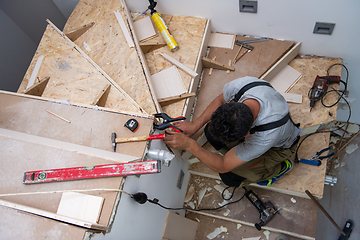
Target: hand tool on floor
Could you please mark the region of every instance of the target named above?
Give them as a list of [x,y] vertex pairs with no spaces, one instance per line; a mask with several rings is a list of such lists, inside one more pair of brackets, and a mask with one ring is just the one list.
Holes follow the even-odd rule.
[[241,46],[247,49],[248,50],[243,53],[237,58],[236,58],[234,63],[235,63],[240,59],[247,53],[251,52],[254,48],[254,47],[248,44],[244,43],[236,43],[236,44]]
[[161,172],[161,161],[157,160],[150,160],[152,161],[147,161],[124,163],[118,163],[103,165],[98,165],[87,167],[79,167],[65,168],[33,171],[29,171],[24,173],[23,184],[29,184],[61,181],[72,180],[78,180],[94,178],[123,176],[134,175],[146,174],[153,173],[157,173]]
[[262,226],[263,226],[272,219],[279,209],[277,211],[275,208],[273,204],[269,201],[265,203],[263,203],[255,193],[251,190],[247,190],[247,189],[243,187],[245,190],[245,195],[248,200],[256,207],[260,214],[260,223],[255,223],[255,225],[256,229],[260,231]]
[[186,118],[182,116],[176,118],[172,118],[170,117],[165,113],[156,113],[158,114],[154,114],[155,118],[161,119],[160,120],[161,123],[159,124],[154,123],[154,127],[159,130],[164,130],[168,128],[172,128],[176,131],[179,132],[183,132],[182,130],[171,124],[171,122],[179,121],[181,120],[185,120]]
[[163,139],[165,138],[165,134],[150,135],[140,136],[131,137],[117,138],[115,133],[114,131],[111,135],[111,139],[113,151],[115,152],[116,148],[116,144],[119,143],[132,142],[143,141],[159,139]]
[[[350,226],[353,224],[349,223],[348,229],[350,230],[350,233],[346,234],[337,224],[329,214],[322,206],[314,196],[307,190],[305,190],[305,192],[310,198],[318,207],[326,216],[332,223],[340,232],[343,235],[338,239],[346,239],[344,240],[348,239],[349,236],[351,232],[352,227]],[[348,237],[346,238],[346,235],[348,235]],[[347,224],[344,226],[347,227]]]
[[135,119],[130,119],[123,125],[131,131],[134,132],[138,129],[139,125],[138,121]]
[[325,158],[328,158],[334,155],[335,154],[334,152],[330,153],[325,156],[319,156],[326,151],[328,151],[332,148],[330,147],[323,149],[315,154],[314,156],[309,159],[300,159],[300,161],[298,162],[311,165],[320,166],[321,164],[321,160]]
[[148,9],[143,12],[142,15],[146,15],[144,14],[149,10],[151,10],[151,17],[153,21],[158,29],[160,33],[163,37],[168,46],[171,51],[172,52],[176,51],[179,47],[177,43],[172,35],[169,30],[161,16],[155,9],[157,2],[153,1],[154,0],[149,0],[150,6],[149,4]]
[[340,76],[321,76],[317,75],[314,82],[312,88],[309,90],[308,95],[308,96],[310,100],[310,111],[311,111],[316,101],[318,101],[322,99],[326,93],[328,88],[328,85],[334,83],[340,83]]
[[252,43],[265,41],[269,40],[266,38],[256,38],[252,39],[238,40],[235,41],[235,44],[241,43],[239,44],[246,43]]

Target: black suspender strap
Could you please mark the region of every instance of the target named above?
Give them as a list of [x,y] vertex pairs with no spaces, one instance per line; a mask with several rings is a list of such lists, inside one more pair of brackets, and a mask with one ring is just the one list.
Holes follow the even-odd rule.
[[[274,129],[283,125],[286,124],[289,119],[291,119],[290,117],[290,113],[289,113],[281,119],[277,121],[257,126],[256,126],[250,130],[251,135],[252,134],[256,132],[266,131],[269,130]],[[231,101],[232,102],[238,102],[241,97],[245,92],[251,88],[258,86],[267,86],[272,87],[270,83],[266,82],[255,81],[255,82],[248,83],[248,84],[241,88]],[[294,124],[295,126],[300,127],[298,126]]]
[[281,119],[277,121],[257,126],[256,126],[250,130],[251,135],[252,134],[256,132],[266,131],[272,129],[274,129],[283,125],[287,123],[287,122],[290,118],[290,114],[289,113]]
[[255,87],[256,86],[267,86],[272,87],[270,83],[266,82],[262,82],[257,81],[249,83],[240,89],[239,91],[232,100],[234,102],[238,102],[241,97],[245,92],[251,88]]

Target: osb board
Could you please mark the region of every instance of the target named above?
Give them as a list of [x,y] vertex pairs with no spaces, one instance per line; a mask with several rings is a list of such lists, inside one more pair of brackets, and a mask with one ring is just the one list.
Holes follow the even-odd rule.
[[83,239],[86,229],[75,226],[67,224],[63,224],[53,220],[38,216],[30,214],[25,213],[4,207],[0,207],[0,231],[2,239],[52,239],[56,240],[65,239]]
[[[314,195],[322,199],[323,194],[327,160],[323,158],[321,166],[315,166],[304,164],[295,164],[292,157],[293,167],[291,171],[282,177],[270,187],[264,187],[273,191],[274,191],[301,197],[307,197],[304,190],[309,190]],[[319,151],[329,146],[329,133],[320,133],[309,137],[302,143],[298,151],[298,155],[299,159],[304,158],[309,159]],[[189,169],[201,174],[206,174],[213,178],[220,179],[218,174],[207,167],[203,163],[199,162],[191,165]],[[209,144],[205,144],[205,148],[213,152],[217,151]],[[262,186],[255,184],[251,185],[259,188],[263,188]]]
[[[207,20],[203,18],[184,16],[178,16],[162,14],[162,16],[171,33],[180,47],[177,51],[173,52],[166,46],[145,54],[145,56],[151,74],[154,74],[163,70],[173,65],[158,54],[161,53],[165,53],[192,70],[195,70],[195,68],[202,41]],[[182,100],[163,107],[163,111],[173,118],[181,115],[184,108],[185,100]],[[192,79],[189,75],[180,69],[179,70],[180,75],[186,89],[189,89]],[[157,28],[154,28],[159,36],[143,42],[144,44],[155,43],[165,43]]]
[[[67,42],[58,32],[48,25],[32,61],[18,90],[21,94],[25,89],[34,67],[37,60],[40,55],[44,55],[45,57],[40,68],[38,75],[39,79],[49,76],[50,79],[42,95],[44,97],[87,104],[91,104],[103,88],[109,83],[105,77],[80,54],[71,46]],[[117,100],[112,107],[116,109],[134,112],[140,112],[123,94],[116,90],[113,93]]]
[[[194,114],[194,119],[197,119],[214,98],[221,94],[224,85],[229,82],[238,78],[248,76],[259,77],[264,73],[284,54],[293,46],[294,42],[290,41],[272,40],[262,42],[250,43],[254,48],[251,52],[247,53],[236,63],[231,65],[236,69],[227,74],[227,71],[221,70],[213,69],[212,74],[209,76],[210,69],[205,69]],[[214,48],[210,48],[210,52],[208,58],[212,59],[216,56],[216,61],[226,65],[228,65],[229,60],[233,61],[235,55],[239,49],[239,45],[235,45],[233,49]],[[248,38],[237,36],[235,40],[242,40]],[[239,55],[248,50],[243,47]]]
[[[0,108],[0,128],[7,129],[66,142],[109,151],[112,151],[111,133],[116,132],[118,137],[126,137],[148,135],[152,129],[153,120],[148,118],[135,116],[112,112],[54,103],[47,101],[38,100],[20,96],[1,93],[0,98],[3,103]],[[137,142],[118,144],[116,150],[117,152],[141,158],[143,156],[146,146],[146,141],[141,142]],[[139,129],[134,133],[124,127],[125,122],[131,118],[136,118],[139,123]],[[70,121],[69,123],[47,112],[48,110]]]
[[[281,207],[279,214],[277,214],[265,225],[264,229],[267,228],[290,233],[294,236],[304,236],[310,238],[315,238],[316,231],[317,211],[318,213],[317,206],[309,199],[295,197],[267,190],[251,187],[247,187],[248,190],[253,190],[261,200],[263,203],[270,201],[275,207],[277,209]],[[213,187],[219,184],[215,180],[192,175],[189,186],[195,186],[195,193],[191,201],[195,203],[196,209],[209,208],[213,208],[218,207],[224,201],[221,196],[220,192]],[[245,222],[249,226],[254,226],[254,224],[260,222],[258,211],[245,196],[239,203],[231,204],[219,210],[205,211],[207,213],[238,220]],[[228,202],[240,199],[244,193],[244,189],[237,188],[234,195]],[[208,188],[199,206],[198,197],[199,191]],[[200,234],[198,230],[198,235],[206,235],[210,232],[208,228]],[[245,237],[245,232],[241,235],[242,230],[239,229],[234,232],[241,231],[235,235],[238,236]],[[214,229],[214,224],[210,224],[211,233]],[[259,231],[258,234],[251,237],[261,236]],[[227,187],[221,183],[221,187]],[[201,228],[201,222],[200,224],[199,231]],[[189,217],[189,213],[185,216]],[[232,224],[236,227],[235,223]]]
[[[64,32],[69,31],[90,22],[95,22],[95,25],[76,40],[75,43],[95,62],[124,90],[129,94],[131,98],[145,110],[148,114],[152,114],[156,113],[155,106],[151,96],[145,75],[144,75],[142,66],[135,48],[129,48],[125,38],[114,12],[119,10],[126,24],[127,23],[120,1],[116,0],[107,1],[103,0],[99,1],[91,0],[80,0],[67,22],[64,28]],[[105,107],[117,109],[117,97],[116,90],[111,89]]]
[[[301,73],[302,77],[288,93],[301,94],[303,97],[303,104],[288,103],[292,119],[297,123],[300,123],[302,128],[304,128],[330,122],[336,120],[337,110],[337,105],[330,108],[323,107],[320,101],[317,102],[310,113],[310,101],[308,97],[308,93],[314,82],[317,75],[322,76],[327,76],[327,69],[333,64],[338,63],[342,63],[342,59],[332,58],[308,57],[297,57],[290,62],[289,65]],[[324,103],[331,105],[336,102],[339,97],[337,93],[333,92],[324,97]],[[329,74],[334,75],[341,76],[341,66],[336,66],[331,68]],[[331,84],[329,90],[333,88],[339,89],[339,84]]]

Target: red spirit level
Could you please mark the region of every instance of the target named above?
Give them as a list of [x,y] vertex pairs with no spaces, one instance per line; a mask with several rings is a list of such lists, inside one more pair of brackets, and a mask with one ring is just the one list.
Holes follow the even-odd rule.
[[97,165],[89,167],[77,167],[57,169],[30,171],[24,173],[23,183],[28,184],[48,182],[58,181],[77,180],[94,178],[136,175],[154,173],[161,173],[161,161],[157,160],[152,160],[148,161],[126,163],[122,163],[102,165]]

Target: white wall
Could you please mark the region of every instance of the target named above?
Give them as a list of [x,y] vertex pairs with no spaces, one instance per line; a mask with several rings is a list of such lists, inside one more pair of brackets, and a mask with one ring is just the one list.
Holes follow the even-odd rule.
[[[239,0],[209,0],[199,1],[184,0],[180,1],[176,0],[159,0],[156,9],[159,13],[176,15],[195,16],[211,19],[212,31],[239,34],[245,34],[279,39],[292,40],[297,42],[301,41],[302,45],[300,53],[331,57],[342,58],[344,63],[350,71],[349,86],[350,93],[349,98],[358,98],[353,106],[351,122],[360,123],[360,112],[356,111],[355,104],[360,104],[360,85],[357,78],[360,74],[360,69],[358,66],[360,63],[360,48],[358,44],[360,37],[360,1],[356,0],[301,0],[258,0],[258,11],[256,14],[239,12]],[[312,33],[316,22],[327,22],[336,23],[332,36],[322,35]],[[148,0],[126,0],[127,4],[131,11],[141,12],[146,9],[149,4]],[[338,110],[338,120],[344,121],[347,118],[348,110]]]

